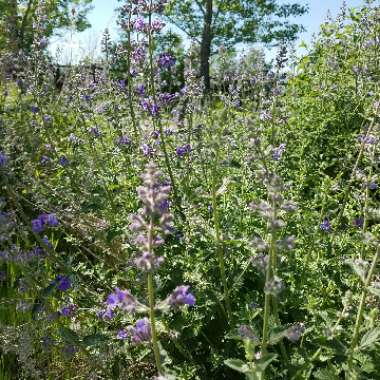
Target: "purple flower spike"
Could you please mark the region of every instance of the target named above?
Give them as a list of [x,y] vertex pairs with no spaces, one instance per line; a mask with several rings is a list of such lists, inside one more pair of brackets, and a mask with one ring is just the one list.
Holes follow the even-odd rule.
[[76,313],[78,306],[74,304],[70,304],[66,306],[65,306],[60,310],[60,314],[65,317],[73,317]]
[[144,155],[147,156],[152,156],[154,152],[153,148],[147,144],[143,144],[141,147],[141,149]]
[[176,288],[170,296],[168,302],[171,306],[175,307],[176,306],[181,306],[185,305],[194,306],[196,301],[194,295],[188,292],[189,288],[189,286],[181,285]]
[[141,17],[140,17],[136,19],[133,26],[135,30],[136,31],[141,32],[145,30],[146,26],[144,19]]
[[323,221],[320,225],[321,230],[325,232],[330,232],[331,230],[331,224],[328,218],[326,216]]
[[186,155],[188,155],[191,151],[191,146],[188,144],[181,146],[176,148],[176,153],[178,157],[182,158]]
[[64,167],[65,165],[66,167],[69,163],[69,160],[65,157],[67,156],[61,156],[59,159],[59,164]]
[[131,144],[131,141],[129,137],[125,135],[123,135],[119,137],[118,142],[117,140],[118,145],[122,145],[127,146]]
[[272,156],[275,161],[279,161],[281,158],[285,150],[286,146],[285,144],[280,144],[278,147],[273,149],[272,152]]
[[175,65],[176,61],[175,57],[174,57],[169,53],[162,53],[159,58],[158,61],[158,63],[159,67],[168,69]]
[[136,91],[139,96],[144,96],[145,94],[145,86],[142,84],[140,84],[136,86]]
[[66,276],[58,275],[55,280],[55,284],[56,284],[58,290],[64,292],[71,288],[71,283],[70,279]]

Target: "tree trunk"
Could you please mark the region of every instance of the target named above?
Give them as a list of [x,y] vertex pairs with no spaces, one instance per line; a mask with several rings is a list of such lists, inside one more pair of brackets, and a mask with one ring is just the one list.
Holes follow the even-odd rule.
[[200,74],[204,82],[205,92],[209,92],[211,87],[210,84],[210,65],[211,45],[213,36],[212,33],[213,4],[213,0],[207,0],[205,13],[204,16],[204,21],[202,37],[201,46],[200,61]]

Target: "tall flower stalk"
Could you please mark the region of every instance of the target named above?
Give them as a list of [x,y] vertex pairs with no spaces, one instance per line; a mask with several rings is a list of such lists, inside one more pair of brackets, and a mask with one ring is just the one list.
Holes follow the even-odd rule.
[[[153,106],[156,107],[158,106],[158,100],[156,95],[155,80],[155,70],[153,57],[154,51],[153,29],[152,16],[153,6],[154,8],[153,0],[150,0],[148,19],[148,44],[149,66],[149,89],[150,95],[153,101]],[[174,198],[177,208],[181,210],[180,206],[178,193],[172,169],[168,153],[165,135],[160,116],[158,111],[157,116],[153,116],[153,124],[156,124],[160,133],[160,137],[161,145],[164,156],[166,168],[168,172],[170,179]]]

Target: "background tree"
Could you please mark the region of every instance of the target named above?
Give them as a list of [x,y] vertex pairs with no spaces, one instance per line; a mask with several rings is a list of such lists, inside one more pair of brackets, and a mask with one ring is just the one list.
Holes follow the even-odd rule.
[[302,26],[289,22],[289,18],[293,16],[299,16],[307,12],[307,7],[294,2],[290,3],[280,4],[278,0],[184,0],[180,1],[172,0],[166,10],[167,20],[176,26],[189,37],[200,44],[200,74],[203,78],[206,91],[210,90],[210,59],[215,47],[223,44],[227,49],[239,43],[254,43],[258,42],[271,43],[278,41],[284,42],[294,40],[298,33],[302,30]]
[[60,29],[67,27],[72,27],[81,32],[90,26],[86,16],[90,8],[91,0],[47,0],[43,1],[39,0],[0,0],[0,50],[18,51],[22,49],[25,53],[29,51],[33,42],[37,32],[45,38],[50,37]]

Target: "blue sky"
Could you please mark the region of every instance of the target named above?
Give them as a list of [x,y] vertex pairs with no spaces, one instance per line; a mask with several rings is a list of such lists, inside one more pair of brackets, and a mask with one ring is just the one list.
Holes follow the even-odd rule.
[[[118,34],[118,28],[116,24],[116,20],[117,16],[115,10],[121,4],[116,0],[93,0],[93,9],[88,17],[92,27],[88,30],[82,33],[71,34],[67,32],[62,38],[52,38],[51,50],[54,52],[57,48],[61,48],[61,56],[60,60],[67,61],[85,56],[95,57],[98,53],[102,34],[105,28],[109,28],[112,37],[116,38]],[[309,13],[297,19],[300,23],[304,25],[307,31],[300,36],[300,41],[310,42],[314,33],[318,33],[320,24],[324,22],[328,11],[331,11],[332,15],[336,16],[342,4],[342,0],[298,0],[304,4],[309,4]],[[352,7],[363,5],[364,0],[346,0],[347,6]]]

